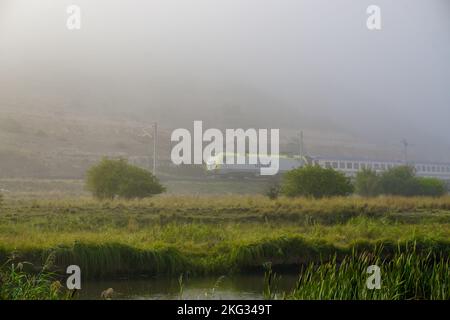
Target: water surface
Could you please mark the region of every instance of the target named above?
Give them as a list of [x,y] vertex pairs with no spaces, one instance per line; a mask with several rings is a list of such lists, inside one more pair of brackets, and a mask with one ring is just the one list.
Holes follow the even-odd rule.
[[[94,281],[86,282],[80,292],[79,299],[100,299],[103,291],[109,288],[114,288],[114,299],[213,299],[223,300],[236,299],[242,300],[251,299],[263,299],[264,281],[264,274],[249,274],[247,275],[238,275],[218,277],[199,277],[183,279],[181,290],[178,278],[159,277],[140,279],[126,279],[103,281]],[[276,282],[276,286],[275,291],[281,294],[282,292],[291,290],[295,285],[298,276],[294,274],[282,274]]]

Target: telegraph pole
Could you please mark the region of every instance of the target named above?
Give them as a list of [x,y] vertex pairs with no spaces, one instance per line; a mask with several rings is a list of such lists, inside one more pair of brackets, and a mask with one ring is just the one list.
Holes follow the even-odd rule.
[[404,150],[403,149],[404,157],[404,161],[406,165],[408,161],[408,155],[407,153],[409,144],[406,139],[404,139],[400,142],[403,144]]
[[153,126],[154,130],[153,137],[153,175],[156,175],[157,159],[157,122],[154,122]]
[[300,154],[299,155],[301,158],[304,154],[304,150],[303,135],[303,131],[300,131],[299,136],[299,150]]
[[[153,169],[152,170],[153,175],[156,175],[157,161],[157,122],[154,122],[152,126],[153,126],[153,134],[151,134],[145,129],[149,128],[149,126],[142,128],[143,135],[142,133],[141,137],[147,137],[153,139],[153,151],[150,156],[150,154],[149,154],[148,161],[148,168],[149,170]],[[150,153],[150,149],[149,152]]]

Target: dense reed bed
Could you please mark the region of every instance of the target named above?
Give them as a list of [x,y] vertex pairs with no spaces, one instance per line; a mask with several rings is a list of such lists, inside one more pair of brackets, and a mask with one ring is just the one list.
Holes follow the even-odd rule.
[[[405,252],[396,252],[391,259],[384,259],[379,255],[373,255],[366,252],[359,254],[354,253],[347,256],[340,262],[335,259],[318,264],[310,264],[301,270],[296,286],[293,291],[285,294],[284,298],[290,299],[363,300],[409,300],[413,299],[450,300],[450,261],[448,257],[439,256],[432,253],[420,254],[413,249]],[[366,268],[371,265],[376,265],[380,267],[380,289],[369,289],[366,283],[368,276]],[[266,289],[269,298],[271,293],[270,289]]]

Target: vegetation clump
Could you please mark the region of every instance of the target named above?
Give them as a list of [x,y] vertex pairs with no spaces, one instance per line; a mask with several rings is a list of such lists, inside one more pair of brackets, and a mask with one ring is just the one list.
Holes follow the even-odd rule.
[[355,189],[358,194],[364,196],[376,196],[381,194],[399,196],[427,196],[438,197],[444,195],[446,192],[446,186],[444,182],[436,178],[426,177],[417,177],[415,174],[415,169],[410,166],[401,166],[392,168],[381,174],[377,174],[375,171],[368,169],[363,170],[358,173],[355,180]]
[[370,169],[365,168],[357,173],[354,185],[355,185],[355,192],[362,196],[369,197],[373,197],[381,194],[381,184],[379,175],[374,171]]
[[55,280],[55,275],[44,269],[37,273],[31,273],[23,270],[26,263],[19,263],[15,264],[8,261],[4,265],[0,267],[0,300],[55,300],[70,299],[69,292],[66,291],[58,280]]
[[297,168],[287,172],[283,178],[282,192],[287,196],[292,197],[302,196],[318,198],[337,196],[345,196],[351,194],[353,191],[353,186],[349,178],[342,173],[332,169],[333,168],[323,168],[319,166],[307,166],[305,167]]
[[[424,254],[419,254],[413,250],[407,252],[396,252],[392,258],[388,260],[368,252],[356,253],[346,256],[340,263],[335,259],[317,265],[312,263],[301,270],[296,286],[286,297],[287,299],[302,300],[308,299],[345,300],[409,300],[413,299],[450,300],[450,276],[448,267],[450,263],[449,258],[436,255],[432,253]],[[369,289],[367,285],[368,274],[366,268],[371,265],[379,266],[381,283],[379,289]]]
[[271,182],[266,191],[265,194],[269,199],[273,200],[277,199],[280,195],[281,191],[281,188],[278,182]]
[[126,199],[141,198],[149,197],[164,192],[165,188],[161,185],[159,181],[151,172],[136,166],[130,165],[125,159],[109,159],[105,158],[98,164],[90,168],[87,173],[86,180],[86,187],[96,198],[103,199],[113,199],[117,197]]

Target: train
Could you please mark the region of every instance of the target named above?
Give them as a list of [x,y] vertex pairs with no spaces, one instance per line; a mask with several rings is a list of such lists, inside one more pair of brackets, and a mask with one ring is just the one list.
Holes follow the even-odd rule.
[[[260,176],[261,168],[265,165],[258,161],[262,158],[269,158],[268,156],[264,156],[253,154],[249,154],[245,155],[247,164],[226,164],[224,160],[227,156],[231,155],[228,153],[220,153],[217,155],[206,160],[206,171],[214,175],[225,176]],[[300,157],[291,157],[283,155],[271,155],[270,158],[276,157],[278,158],[279,166],[279,174],[305,165],[305,160]],[[269,159],[264,159],[266,164]],[[235,154],[231,154],[232,157],[237,155]]]
[[[279,157],[279,175],[284,173],[290,170],[308,165],[317,165],[326,168],[331,168],[345,174],[346,176],[353,177],[360,171],[366,168],[381,173],[392,168],[400,166],[407,165],[414,167],[417,176],[424,177],[432,177],[450,181],[450,163],[434,162],[416,162],[380,160],[373,160],[360,158],[356,158],[313,156],[299,156],[273,155],[270,157]],[[223,160],[227,154],[219,154],[214,157],[212,157],[206,161],[206,171],[213,175],[224,176],[260,176],[261,163],[249,164],[249,160],[246,164],[225,164]],[[246,155],[247,160],[252,159],[254,163],[258,159],[257,155]]]

